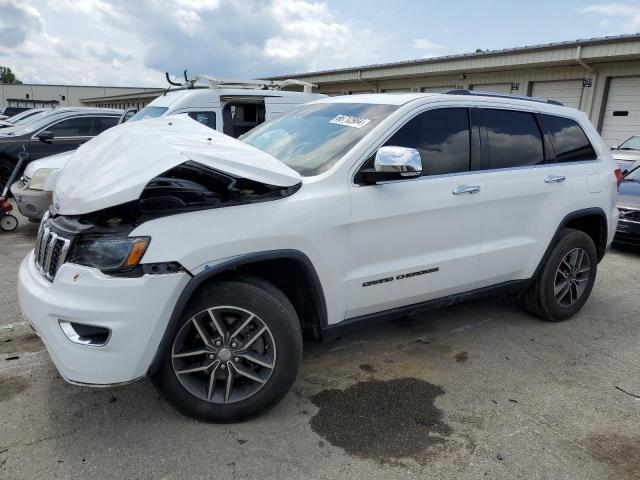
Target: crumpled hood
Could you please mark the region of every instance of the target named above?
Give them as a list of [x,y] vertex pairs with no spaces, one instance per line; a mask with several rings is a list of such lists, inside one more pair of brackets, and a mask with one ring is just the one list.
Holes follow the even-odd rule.
[[151,179],[174,167],[190,160],[231,175],[276,186],[289,187],[300,183],[301,178],[299,174],[272,156],[256,148],[206,127],[185,115],[177,115],[126,123],[108,130],[78,148],[69,159],[56,184],[54,196],[54,208],[62,215],[79,215],[136,200]]

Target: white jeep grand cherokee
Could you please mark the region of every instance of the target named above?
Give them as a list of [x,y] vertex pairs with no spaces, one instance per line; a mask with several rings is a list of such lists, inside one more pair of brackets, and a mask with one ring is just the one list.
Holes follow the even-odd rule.
[[594,284],[597,266],[614,235],[617,223],[615,162],[585,114],[547,101],[461,91],[448,94],[364,95],[323,99],[294,109],[250,131],[239,141],[215,132],[186,117],[167,117],[117,126],[78,149],[59,178],[52,212],[42,221],[35,248],[20,265],[19,300],[26,318],[42,337],[58,369],[68,381],[92,386],[125,383],[149,374],[168,400],[184,413],[207,421],[233,421],[256,415],[280,401],[295,380],[302,353],[302,332],[319,338],[341,326],[397,316],[494,292],[517,293],[532,313],[551,322],[570,318],[584,306]]

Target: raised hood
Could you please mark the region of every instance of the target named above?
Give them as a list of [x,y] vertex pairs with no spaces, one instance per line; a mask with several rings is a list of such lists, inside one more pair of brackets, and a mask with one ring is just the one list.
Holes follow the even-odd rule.
[[195,121],[186,115],[176,115],[123,124],[110,129],[78,148],[69,159],[56,184],[54,203],[58,213],[65,215],[81,215],[138,199],[148,182],[162,173],[187,161],[193,161],[231,175],[275,186],[286,187],[297,185],[302,180],[299,174],[272,156],[256,148],[213,130]]

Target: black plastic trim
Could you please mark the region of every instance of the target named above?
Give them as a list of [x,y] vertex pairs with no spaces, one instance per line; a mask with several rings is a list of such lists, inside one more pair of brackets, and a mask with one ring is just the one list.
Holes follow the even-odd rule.
[[[602,209],[597,207],[578,210],[571,213],[564,217],[557,229],[539,263],[532,278],[533,281],[538,277],[545,263],[557,241],[562,230],[571,221],[583,217],[595,215],[601,216],[605,223],[605,228],[608,228],[607,218],[606,215]],[[596,247],[598,254],[598,261],[601,261],[607,247],[600,249],[596,243]],[[604,238],[606,245],[606,240],[608,237],[608,230],[605,230]]]
[[310,259],[303,253],[297,250],[283,249],[248,254],[222,262],[192,277],[181,293],[175,305],[159,346],[149,369],[149,373],[154,373],[159,363],[160,355],[168,346],[172,340],[167,335],[179,321],[190,299],[197,288],[220,273],[231,270],[241,266],[266,260],[287,259],[292,259],[302,264],[311,283],[313,292],[310,292],[318,308],[319,320],[319,325],[309,325],[318,334],[327,324],[327,309],[323,289],[316,271]]
[[447,307],[470,300],[479,298],[490,295],[509,293],[520,293],[525,290],[530,285],[530,280],[516,280],[448,296],[382,311],[351,318],[338,323],[322,328],[322,338],[333,336],[358,328],[365,325],[369,326],[373,324],[383,322],[440,308]]

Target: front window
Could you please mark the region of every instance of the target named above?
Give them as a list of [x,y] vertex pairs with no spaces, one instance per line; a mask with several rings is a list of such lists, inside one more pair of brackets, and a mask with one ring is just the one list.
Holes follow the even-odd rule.
[[619,146],[619,149],[624,150],[640,150],[640,136],[635,136],[630,138],[623,143]]
[[358,103],[321,103],[301,106],[255,128],[240,138],[246,143],[270,154],[304,176],[318,175],[328,170],[358,142],[376,126],[399,107],[395,105],[367,104]]
[[148,106],[142,109],[127,121],[130,122],[152,118],[156,118],[161,116],[169,109],[166,107]]

